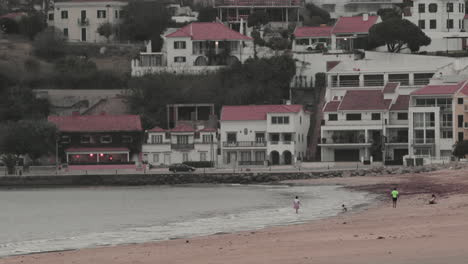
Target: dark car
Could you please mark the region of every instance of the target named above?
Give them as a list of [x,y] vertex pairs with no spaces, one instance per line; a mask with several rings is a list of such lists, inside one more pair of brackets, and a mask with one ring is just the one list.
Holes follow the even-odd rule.
[[173,164],[169,166],[169,171],[173,172],[184,171],[188,171],[192,172],[196,170],[194,167],[183,164]]

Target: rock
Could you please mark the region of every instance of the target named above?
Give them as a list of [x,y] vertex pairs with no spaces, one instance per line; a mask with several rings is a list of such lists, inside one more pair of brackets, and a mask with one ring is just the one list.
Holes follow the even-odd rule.
[[378,237],[376,238],[378,239],[385,239],[385,237],[380,236]]

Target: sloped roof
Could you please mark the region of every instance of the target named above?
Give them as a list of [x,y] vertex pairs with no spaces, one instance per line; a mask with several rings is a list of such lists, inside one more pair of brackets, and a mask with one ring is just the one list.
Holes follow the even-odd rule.
[[196,130],[191,126],[183,124],[176,126],[175,128],[171,129],[171,132],[195,132]]
[[399,85],[399,83],[397,82],[389,82],[384,86],[383,93],[394,93],[396,89]]
[[465,81],[455,84],[451,84],[431,85],[427,85],[411,93],[411,95],[450,95],[454,94],[464,86],[465,82]]
[[331,101],[327,103],[324,108],[323,112],[336,112],[338,110],[339,104],[342,102],[340,101]]
[[157,126],[155,127],[151,128],[153,129],[148,130],[148,132],[165,132],[167,131]]
[[365,22],[363,19],[363,16],[357,16],[353,17],[340,17],[332,30],[332,34],[347,33],[368,33],[371,26],[373,26],[377,21],[379,17],[377,16],[368,16],[368,18]]
[[208,128],[204,128],[200,130],[197,131],[201,132],[215,132],[218,130],[215,128],[210,128],[206,127]]
[[399,95],[397,98],[397,99],[393,105],[391,106],[390,111],[403,111],[408,110],[409,106],[410,95]]
[[294,36],[297,38],[306,37],[330,37],[331,35],[331,30],[334,28],[331,26],[319,26],[317,27],[297,27],[294,32]]
[[266,120],[267,113],[296,113],[302,111],[302,105],[243,105],[241,106],[223,106],[221,112],[221,121],[231,121],[254,120]]
[[139,115],[112,115],[103,114],[99,115],[83,115],[61,116],[49,116],[48,121],[55,124],[60,132],[94,132],[117,131],[142,131],[141,121]]
[[241,34],[220,23],[216,22],[194,22],[183,27],[165,36],[168,38],[185,37],[189,37],[193,40],[220,40],[218,41],[227,40],[252,40],[251,38]]
[[383,93],[379,90],[348,90],[345,95],[340,105],[338,110],[342,111],[351,110],[383,110],[388,109],[389,103],[384,100]]

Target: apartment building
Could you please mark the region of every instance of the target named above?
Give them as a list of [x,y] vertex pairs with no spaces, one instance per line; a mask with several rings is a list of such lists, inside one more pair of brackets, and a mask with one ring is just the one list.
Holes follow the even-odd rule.
[[297,161],[306,157],[307,145],[307,135],[310,124],[310,113],[304,110],[303,105],[246,105],[244,106],[223,106],[221,111],[220,126],[220,141],[222,160],[223,164],[227,166],[250,165],[268,165],[293,164]]
[[[121,23],[121,19],[123,15],[122,11],[123,7],[127,5],[127,1],[123,0],[73,0],[69,1],[55,1],[51,11],[48,12],[48,25],[59,29],[69,41],[78,42],[104,42],[108,41],[105,37],[100,35],[97,31],[100,25],[105,23],[109,23],[117,27]],[[115,34],[110,36],[110,40],[115,39]]]
[[143,160],[154,166],[161,166],[169,165],[173,163],[181,163],[187,161],[210,161],[214,163],[216,161],[217,141],[217,130],[214,128],[195,128],[192,126],[182,124],[172,129],[168,130],[157,127],[147,131],[147,137],[142,146]]
[[319,6],[329,12],[331,17],[332,18],[336,19],[343,16],[354,16],[365,13],[376,14],[379,9],[384,8],[390,8],[394,7],[394,5],[403,3],[403,0],[346,0],[336,0],[332,1],[326,0],[314,0],[313,3]]
[[131,64],[132,68],[132,76],[141,76],[145,74],[160,72],[182,73],[195,74],[210,71],[214,71],[218,70],[222,67],[236,63],[242,63],[250,57],[253,57],[253,40],[249,37],[241,34],[218,22],[211,22],[209,23],[191,23],[170,33],[164,35],[164,45],[161,52],[152,52],[151,43],[148,43],[146,52],[141,52],[138,59],[132,60]]

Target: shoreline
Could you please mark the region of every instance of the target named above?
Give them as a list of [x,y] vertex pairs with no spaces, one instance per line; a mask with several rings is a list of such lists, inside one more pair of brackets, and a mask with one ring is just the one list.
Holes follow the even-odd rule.
[[[291,181],[285,181],[280,184],[342,185],[353,190],[374,192],[382,195],[366,209],[358,212],[349,211],[329,218],[309,221],[305,223],[283,226],[275,226],[253,231],[245,231],[137,244],[133,244],[14,256],[0,258],[0,264],[27,263],[49,264],[68,263],[98,263],[102,264],[135,263],[204,263],[345,263],[355,264],[362,263],[465,263],[468,256],[463,245],[468,232],[468,224],[464,222],[468,215],[468,180],[466,176],[468,170],[445,170],[422,174],[395,175],[387,176],[335,178]],[[401,189],[402,197],[398,208],[393,210],[388,207],[388,202],[379,201],[391,187],[397,185]],[[431,192],[436,192],[440,203],[434,205],[425,205],[426,199]]]

